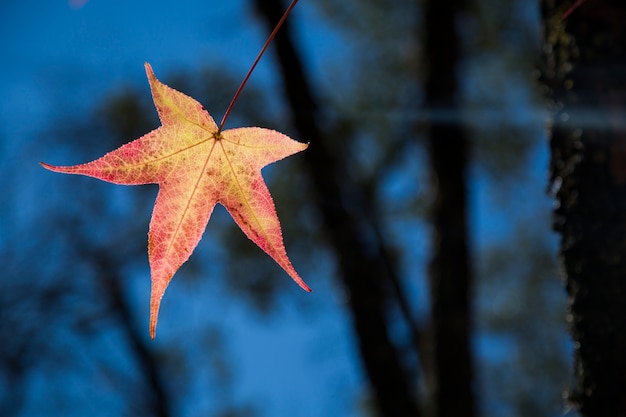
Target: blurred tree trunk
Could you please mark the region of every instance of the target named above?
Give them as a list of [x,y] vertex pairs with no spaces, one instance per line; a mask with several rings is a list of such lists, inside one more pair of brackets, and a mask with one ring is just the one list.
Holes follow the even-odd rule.
[[598,417],[626,416],[626,256],[626,141],[624,113],[626,105],[626,2],[619,0],[601,0],[585,2],[563,21],[560,16],[572,2],[544,0],[542,4],[544,27],[544,43],[543,77],[558,111],[550,140],[551,156],[551,181],[556,200],[554,227],[561,236],[560,255],[569,298],[569,320],[575,349],[574,382],[567,399],[585,416]]
[[119,273],[111,259],[103,253],[94,255],[94,265],[100,266],[99,271],[103,274],[102,281],[106,289],[102,292],[109,296],[112,309],[119,317],[120,330],[124,332],[130,349],[134,355],[146,385],[146,397],[135,400],[139,403],[143,403],[145,408],[155,417],[167,417],[171,416],[170,407],[170,396],[164,380],[159,371],[159,361],[154,353],[145,342],[141,332],[134,325],[132,310],[126,299],[120,284],[121,280]]
[[101,295],[106,298],[110,307],[110,313],[115,316],[119,324],[119,330],[124,333],[130,352],[135,358],[140,375],[144,378],[145,388],[145,395],[129,399],[136,409],[146,411],[142,414],[158,417],[167,417],[171,415],[170,396],[164,380],[159,371],[159,361],[154,353],[146,343],[145,338],[145,333],[136,328],[131,306],[126,299],[121,283],[122,279],[118,265],[123,264],[121,260],[110,256],[106,248],[92,249],[92,245],[83,242],[79,246],[83,259],[89,259],[94,268],[100,275]]
[[[311,173],[311,179],[329,239],[334,248],[348,301],[362,362],[380,415],[388,417],[414,417],[419,415],[416,398],[417,390],[416,381],[411,381],[399,354],[390,337],[388,310],[390,301],[389,291],[390,283],[388,263],[383,257],[384,249],[379,239],[374,249],[360,218],[368,218],[367,213],[350,213],[342,202],[349,198],[358,202],[367,202],[363,193],[345,171],[341,163],[326,144],[316,118],[318,114],[315,100],[290,34],[289,19],[274,41],[286,96],[292,112],[292,121],[299,137],[312,143],[304,156]],[[255,6],[271,30],[287,6],[280,0],[255,0]]]
[[470,342],[472,319],[470,304],[472,277],[469,258],[467,220],[467,193],[466,174],[468,155],[468,141],[461,121],[458,100],[460,94],[456,75],[460,60],[460,40],[457,26],[460,15],[466,8],[464,0],[443,1],[431,0],[426,3],[425,20],[425,57],[427,61],[426,104],[430,128],[428,143],[435,194],[431,215],[434,228],[433,251],[430,267],[432,314],[431,347],[433,373],[434,415],[441,417],[474,416],[473,369]]

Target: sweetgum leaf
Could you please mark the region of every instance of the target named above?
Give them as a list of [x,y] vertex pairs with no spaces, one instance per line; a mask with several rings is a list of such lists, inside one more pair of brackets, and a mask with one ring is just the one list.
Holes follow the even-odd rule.
[[214,207],[218,202],[224,206],[244,233],[271,257],[306,291],[311,291],[295,270],[287,256],[274,203],[260,172],[264,166],[306,149],[308,145],[296,141],[277,131],[255,127],[231,129],[218,133],[218,127],[207,111],[194,99],[169,87],[157,80],[150,65],[146,62],[145,66],[154,102],[162,124],[159,128],[91,162],[73,166],[53,166],[42,162],[43,167],[56,172],[85,175],[118,184],[131,185],[154,183],[159,184],[159,191],[153,210],[148,239],[148,250],[151,273],[150,336],[154,338],[161,299],[174,274],[189,257],[201,239]]

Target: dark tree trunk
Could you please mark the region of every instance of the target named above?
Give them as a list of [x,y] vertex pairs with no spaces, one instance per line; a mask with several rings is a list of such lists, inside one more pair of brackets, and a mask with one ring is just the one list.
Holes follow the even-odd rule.
[[[288,20],[274,41],[286,96],[292,111],[293,124],[301,140],[310,141],[311,145],[304,154],[311,173],[311,179],[329,239],[334,248],[338,260],[341,278],[346,291],[355,332],[362,361],[380,414],[387,417],[418,417],[416,381],[412,382],[408,376],[397,349],[390,339],[387,312],[389,271],[380,254],[385,252],[379,247],[372,250],[372,243],[365,238],[362,225],[358,222],[356,214],[348,212],[342,203],[348,196],[359,201],[366,201],[364,195],[343,171],[341,163],[325,143],[321,130],[316,121],[317,112],[316,103],[297,52],[291,38]],[[273,28],[286,7],[281,0],[255,0],[256,7],[269,27]]]
[[472,318],[470,303],[472,282],[468,247],[466,174],[468,157],[468,142],[461,121],[459,107],[457,100],[459,92],[456,74],[460,59],[460,41],[457,26],[459,18],[466,6],[464,0],[443,1],[431,0],[426,4],[425,23],[425,57],[427,61],[426,96],[427,111],[430,116],[430,133],[428,141],[435,196],[431,215],[434,228],[433,251],[430,267],[432,314],[432,325],[433,387],[435,415],[439,417],[475,416],[475,402],[473,390],[473,365],[470,341]]
[[106,250],[82,256],[91,258],[93,264],[101,274],[102,294],[108,297],[112,313],[117,315],[120,326],[120,330],[124,333],[132,353],[135,357],[140,373],[145,381],[147,395],[141,398],[129,399],[137,402],[139,408],[149,410],[150,415],[157,417],[170,417],[170,397],[164,381],[159,372],[159,362],[134,324],[134,319],[131,308],[124,295],[121,286],[122,281],[117,268],[118,262],[105,254]]
[[626,135],[624,131],[626,97],[626,2],[602,0],[585,2],[563,21],[560,16],[571,2],[547,1],[542,2],[545,34],[543,77],[559,110],[555,116],[555,123],[550,141],[551,155],[551,180],[556,199],[554,226],[561,236],[560,254],[569,300],[569,321],[575,349],[574,381],[568,397],[570,402],[586,417],[609,417],[626,416],[626,265]]

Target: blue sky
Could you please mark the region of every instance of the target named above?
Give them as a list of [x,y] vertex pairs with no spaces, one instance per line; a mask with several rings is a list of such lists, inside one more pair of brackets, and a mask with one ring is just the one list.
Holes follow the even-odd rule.
[[5,40],[2,47],[6,62],[2,69],[3,105],[4,112],[18,108],[28,108],[29,112],[18,112],[30,117],[44,115],[58,110],[49,106],[65,105],[73,101],[89,101],[120,83],[138,82],[145,79],[143,63],[149,61],[159,75],[175,69],[212,61],[219,65],[239,65],[232,71],[243,71],[248,64],[244,59],[251,61],[262,42],[256,26],[251,25],[250,15],[240,1],[226,2],[214,2],[214,8],[206,7],[207,2],[185,1],[179,3],[139,1],[130,3],[91,1],[81,8],[73,8],[63,1],[50,2],[3,2],[1,34]]
[[[58,178],[38,166],[40,159],[55,164],[82,162],[50,160],[49,155],[59,156],[41,134],[63,114],[90,115],[89,111],[106,92],[127,85],[139,86],[147,98],[150,93],[143,66],[146,61],[151,63],[157,76],[166,83],[168,75],[180,69],[194,70],[207,66],[226,68],[235,76],[243,77],[266,38],[266,30],[256,22],[247,1],[154,1],[90,0],[83,4],[77,1],[26,1],[0,2],[0,51],[3,57],[0,74],[0,136],[3,166],[21,169],[15,183],[25,178],[44,185],[15,193],[9,206],[22,216],[40,209],[37,194],[42,187],[53,188]],[[287,302],[278,318],[260,319],[240,301],[219,296],[215,285],[209,281],[193,289],[190,296],[183,281],[174,280],[166,295],[160,318],[158,336],[169,343],[191,343],[202,323],[222,321],[229,324],[228,346],[236,372],[233,397],[261,405],[263,416],[322,417],[333,415],[350,417],[362,393],[361,374],[350,336],[350,324],[343,313],[342,295],[326,280],[304,277],[315,290],[310,296],[296,289],[289,293],[290,297],[310,297],[317,310],[316,315],[298,312],[298,302]],[[509,216],[514,212],[523,217],[540,206],[548,229],[549,198],[545,196],[547,148],[539,146],[531,153],[535,162],[523,175],[524,186],[515,190],[517,202],[493,200],[495,193],[488,174],[480,170],[472,171],[472,232],[477,248],[485,248],[512,233]],[[346,57],[346,49],[306,1],[300,1],[291,18],[299,20],[295,28],[312,79],[320,86],[346,75],[323,73],[329,61],[337,69]],[[542,122],[533,108],[533,98],[523,86],[509,78],[505,96],[487,86],[502,107],[485,106],[483,116],[506,117],[518,126],[531,125],[539,137],[543,135]],[[148,276],[146,256],[144,270],[135,272],[142,278],[130,290],[136,301],[137,321],[147,321]],[[201,376],[191,394],[208,402],[180,405],[181,415],[193,415],[211,408],[211,398],[200,395],[208,386]],[[252,78],[271,88],[277,81],[269,54],[261,62]],[[503,72],[493,57],[483,56],[469,65],[468,73],[477,81],[485,68]],[[423,253],[428,247],[428,235],[414,234],[402,238],[421,258],[414,262],[423,262]],[[536,7],[525,6],[516,16],[537,24]],[[501,347],[478,340],[478,354],[487,357]],[[209,239],[199,250],[208,260],[220,255]],[[44,145],[35,147],[40,154],[25,152],[30,142],[43,139]],[[33,394],[40,403],[30,405],[31,415],[36,415],[45,399]],[[420,301],[420,309],[424,309],[423,288],[410,294]],[[221,109],[208,109],[218,121],[228,103]],[[472,89],[478,84],[468,84],[466,94],[480,94]],[[277,279],[289,279],[277,269]],[[205,317],[208,303],[211,317]],[[332,275],[332,264],[326,269]]]
[[[233,75],[244,75],[265,40],[265,29],[255,22],[247,3],[240,1],[109,1],[91,0],[79,7],[67,1],[45,1],[1,2],[0,7],[0,32],[3,42],[0,46],[3,62],[0,68],[0,127],[4,164],[18,168],[32,179],[53,186],[54,180],[37,165],[40,160],[50,160],[46,154],[25,153],[24,149],[62,115],[84,113],[86,117],[99,98],[117,87],[130,84],[141,86],[146,96],[150,94],[143,66],[145,60],[151,63],[158,77],[163,79],[174,70],[212,65],[229,68]],[[294,311],[277,319],[261,320],[235,300],[212,299],[214,294],[208,291],[188,300],[178,289],[175,281],[166,297],[159,327],[160,338],[179,336],[181,341],[196,336],[193,329],[205,320],[206,304],[211,303],[212,320],[222,320],[229,323],[229,347],[236,374],[232,397],[258,404],[265,416],[311,416],[348,415],[359,394],[359,369],[350,344],[348,323],[341,319],[340,308],[328,287],[324,290],[318,283],[315,296],[323,307],[317,317],[301,316]],[[201,400],[182,406],[182,415],[192,415],[211,408],[211,398],[198,393],[207,387],[201,378],[193,389]],[[11,206],[27,213],[38,208],[36,192],[22,191],[13,197]],[[35,414],[46,409],[46,391],[38,394],[38,388],[47,385],[35,383],[27,410]],[[137,316],[146,319],[147,277],[138,284]],[[268,59],[263,59],[253,77],[272,83],[272,67]],[[212,112],[217,120],[228,103]],[[323,395],[330,388],[337,391],[337,396]],[[309,43],[322,47],[310,33]],[[45,145],[37,150],[54,152]],[[293,291],[294,296],[301,297],[306,293]],[[49,161],[60,164],[80,161]],[[311,63],[317,60],[312,55],[307,57]]]

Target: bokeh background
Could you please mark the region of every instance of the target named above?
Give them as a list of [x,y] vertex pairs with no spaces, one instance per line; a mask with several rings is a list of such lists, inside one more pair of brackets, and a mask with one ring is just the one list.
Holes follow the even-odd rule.
[[[83,177],[58,175],[40,168],[38,161],[64,166],[90,160],[159,126],[142,64],[149,61],[160,80],[199,100],[218,121],[270,30],[253,1],[28,1],[0,2],[0,170],[0,265],[0,415],[5,416],[364,416],[375,415],[371,386],[362,364],[339,259],[323,220],[322,205],[300,154],[263,169],[277,206],[288,252],[297,270],[314,291],[309,295],[293,284],[285,273],[242,235],[224,209],[216,209],[199,248],[173,279],[163,301],[156,341],[148,336],[149,273],[146,236],[157,186],[122,187]],[[557,265],[556,236],[551,232],[547,172],[546,119],[535,70],[541,43],[539,5],[525,0],[477,0],[457,23],[463,39],[458,75],[462,114],[471,147],[467,175],[470,254],[473,272],[471,349],[475,363],[474,391],[479,413],[491,416],[557,416],[567,412],[561,395],[570,382],[570,347],[565,320],[566,298]],[[367,246],[394,266],[405,309],[390,295],[386,309],[388,330],[415,396],[428,401],[428,381],[414,343],[415,330],[428,332],[430,316],[428,269],[433,233],[428,213],[437,185],[430,172],[425,142],[427,118],[419,111],[424,101],[423,1],[301,0],[289,19],[289,30],[319,109],[316,120],[345,177],[335,179],[344,193],[340,203],[353,216]],[[276,129],[317,147],[295,129],[274,50],[270,48],[234,109],[227,127],[255,125]]]

